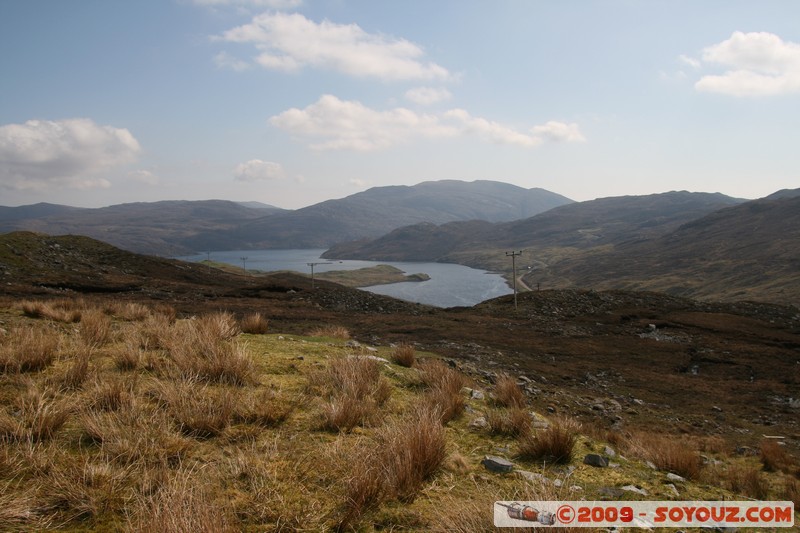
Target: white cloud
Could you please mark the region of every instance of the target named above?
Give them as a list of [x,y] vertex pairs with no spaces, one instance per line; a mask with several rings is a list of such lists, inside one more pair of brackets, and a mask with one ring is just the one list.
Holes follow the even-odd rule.
[[574,123],[566,123],[555,121],[549,121],[543,125],[536,126],[531,130],[536,136],[540,136],[548,140],[558,142],[582,142],[586,140],[580,131],[578,124]]
[[302,0],[191,0],[196,5],[210,7],[225,7],[229,6],[236,7],[268,8],[277,9],[288,9],[298,7],[303,4]]
[[723,66],[730,69],[720,75],[705,75],[694,85],[698,91],[719,93],[742,97],[755,96],[767,96],[800,92],[800,44],[783,41],[778,35],[765,32],[757,32],[745,33],[736,31],[729,39],[705,48],[702,53],[703,63]]
[[477,117],[473,117],[466,111],[462,109],[455,109],[445,113],[445,117],[461,123],[463,131],[476,134],[495,143],[504,144],[513,144],[525,147],[536,147],[542,143],[542,138],[537,136],[526,134],[507,127],[499,123],[482,118]]
[[456,109],[440,114],[421,114],[402,107],[381,111],[370,108],[357,101],[343,101],[332,95],[324,95],[316,102],[303,109],[293,108],[270,118],[271,124],[288,132],[293,136],[310,140],[310,146],[315,149],[346,149],[364,151],[386,148],[420,138],[449,138],[473,134],[495,143],[516,145],[526,147],[535,147],[546,141],[585,141],[577,124],[568,124],[552,121],[542,126],[536,126],[528,133],[521,132],[493,121],[470,115],[466,110]]
[[225,52],[221,52],[214,56],[213,60],[217,67],[229,69],[240,72],[250,69],[250,64],[240,59],[236,58]]
[[358,178],[352,178],[350,179],[349,180],[349,184],[360,188],[365,188],[369,186],[369,182],[366,180]]
[[148,185],[158,185],[160,181],[159,177],[152,172],[147,170],[136,170],[138,171],[133,171],[128,174],[128,177],[132,180]]
[[405,108],[396,108],[386,111],[376,111],[356,101],[343,101],[332,95],[324,95],[317,102],[302,109],[293,108],[270,118],[270,124],[287,131],[293,135],[322,140],[311,145],[314,149],[349,149],[363,151],[384,148],[406,141],[413,137],[444,137],[457,135],[458,131],[455,127],[445,125],[435,116],[415,113]]
[[325,20],[319,24],[297,13],[264,13],[253,18],[250,23],[228,30],[215,39],[227,42],[253,44],[258,51],[256,62],[265,68],[289,71],[298,70],[307,66],[334,70],[356,77],[386,80],[446,80],[452,77],[446,69],[434,63],[423,61],[424,52],[421,47],[407,40],[366,32],[355,24],[338,24]]
[[678,59],[680,63],[688,66],[694,69],[700,69],[702,65],[700,61],[694,58],[684,55],[680,55]]
[[421,105],[432,105],[432,104],[448,100],[452,98],[452,94],[445,88],[418,87],[408,90],[405,94],[406,99]]
[[89,119],[80,118],[57,121],[29,120],[23,124],[8,124],[0,127],[0,185],[9,188],[23,190],[43,190],[50,187],[94,188],[110,186],[108,180],[95,176],[116,166],[133,162],[141,149],[138,142],[128,130],[98,125]]
[[234,170],[234,179],[238,181],[251,182],[281,179],[285,178],[285,173],[281,165],[278,163],[254,159],[237,165]]

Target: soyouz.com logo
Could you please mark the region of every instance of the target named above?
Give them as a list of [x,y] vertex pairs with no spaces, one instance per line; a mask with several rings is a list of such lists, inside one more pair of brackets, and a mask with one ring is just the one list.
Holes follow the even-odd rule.
[[644,528],[663,527],[727,527],[792,528],[795,523],[794,503],[789,501],[760,502],[754,501],[624,501],[609,502],[568,501],[497,501],[494,506],[494,523],[496,527],[640,527]]

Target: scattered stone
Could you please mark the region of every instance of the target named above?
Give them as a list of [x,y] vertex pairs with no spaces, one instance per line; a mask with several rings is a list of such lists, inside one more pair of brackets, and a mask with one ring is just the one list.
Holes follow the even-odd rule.
[[712,406],[711,410],[717,412],[721,412],[724,410],[718,406]]
[[475,400],[483,400],[485,399],[485,395],[482,391],[476,390],[472,390],[471,394],[471,398]]
[[614,487],[603,487],[598,490],[600,495],[606,498],[613,499],[618,499],[625,493],[622,489]]
[[672,492],[673,496],[678,497],[681,495],[674,484],[666,484],[667,489],[668,489]]
[[469,422],[469,427],[473,429],[484,429],[488,427],[488,423],[485,417],[478,417]]
[[667,473],[666,476],[668,480],[675,482],[684,482],[687,480],[686,479],[679,475],[672,473]]
[[614,458],[616,455],[615,451],[610,447],[605,445],[603,453],[610,458]]
[[613,468],[616,469],[621,468],[621,464],[619,463],[614,462],[610,462],[608,466],[609,468]]
[[572,492],[579,492],[583,491],[583,488],[577,485],[572,485],[574,486],[570,486],[569,489]]
[[505,473],[513,471],[514,464],[506,459],[501,457],[488,455],[480,462],[489,471],[497,473]]
[[594,467],[603,468],[609,466],[609,461],[606,457],[596,454],[587,454],[584,458],[583,463]]
[[540,482],[548,484],[552,481],[542,474],[533,472],[520,470],[517,470],[514,472],[528,481],[535,482]]
[[553,485],[557,488],[560,488],[563,484],[562,480],[558,479],[557,479],[553,481]]
[[623,490],[627,492],[631,492],[645,496],[648,496],[648,492],[644,489],[634,485],[627,485],[622,487],[622,491]]
[[649,467],[650,469],[654,470],[658,470],[658,469],[654,463],[648,460],[646,462],[645,460],[645,465]]

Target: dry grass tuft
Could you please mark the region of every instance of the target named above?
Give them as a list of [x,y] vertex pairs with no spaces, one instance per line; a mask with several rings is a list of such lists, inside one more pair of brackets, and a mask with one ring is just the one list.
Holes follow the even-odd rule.
[[441,423],[440,414],[437,409],[426,406],[419,408],[407,418],[386,427],[379,435],[383,457],[383,461],[387,468],[388,485],[392,489],[394,497],[409,503],[415,499],[424,482],[432,476],[441,466],[446,457],[446,441],[445,430]]
[[144,350],[140,347],[140,343],[128,339],[123,346],[113,351],[111,356],[117,369],[124,371],[135,371],[138,367],[143,358]]
[[234,418],[236,422],[264,427],[275,427],[286,421],[297,406],[280,398],[273,390],[265,389],[238,399],[235,409]]
[[238,323],[233,314],[226,312],[219,312],[201,316],[195,321],[197,330],[201,331],[205,335],[214,340],[230,340],[237,336],[241,331]]
[[48,367],[54,360],[60,345],[60,335],[51,328],[15,328],[1,338],[0,351],[0,372],[7,373],[39,372]]
[[75,300],[63,299],[49,302],[39,301],[22,301],[19,305],[26,317],[38,319],[43,318],[64,323],[75,323],[81,320],[83,304],[82,300]]
[[789,473],[794,465],[794,459],[789,455],[784,447],[774,440],[763,440],[760,444],[760,460],[765,471],[770,472],[782,471]]
[[392,353],[392,361],[397,364],[404,367],[409,368],[413,367],[416,361],[415,350],[413,345],[403,343],[395,347]]
[[333,359],[326,370],[309,376],[309,385],[311,389],[322,388],[327,399],[322,409],[322,428],[334,431],[350,431],[358,425],[369,425],[375,423],[381,406],[387,401],[391,394],[391,386],[386,379],[381,376],[379,363],[371,358],[353,356]]
[[258,312],[246,315],[240,322],[239,327],[243,333],[252,334],[267,334],[269,327],[269,320]]
[[213,489],[203,473],[184,469],[180,471],[153,495],[139,500],[139,510],[130,517],[127,529],[134,532],[147,533],[182,533],[190,531],[194,533],[223,533],[239,531],[240,527],[227,503],[213,498]]
[[659,469],[677,474],[688,479],[698,479],[701,473],[702,461],[697,451],[692,448],[686,443],[676,438],[665,435],[647,434],[632,437],[629,448],[633,454],[650,461]]
[[442,424],[460,416],[463,412],[466,404],[464,396],[461,392],[462,388],[466,386],[467,382],[466,377],[458,371],[451,368],[439,360],[428,360],[418,365],[421,380],[428,390],[425,399],[430,405],[435,406],[441,416]]
[[80,336],[88,346],[102,346],[108,343],[111,337],[111,329],[112,321],[106,314],[101,311],[94,309],[90,309],[83,312],[80,322],[79,331]]
[[800,506],[800,482],[796,479],[788,476],[784,481],[784,485],[780,497],[783,501],[790,501],[794,503],[796,511]]
[[230,425],[233,420],[238,397],[234,392],[226,388],[216,388],[191,380],[176,382],[158,382],[151,392],[152,396],[165,407],[170,415],[176,423],[179,431],[185,435],[201,439],[211,438],[220,434]]
[[488,410],[486,414],[486,420],[489,427],[490,433],[497,435],[506,435],[514,437],[522,435],[529,432],[532,426],[532,419],[529,413],[525,409],[517,408],[507,410],[497,409]]
[[0,411],[0,439],[8,441],[24,441],[30,443],[34,443],[52,438],[65,425],[70,413],[67,401],[53,399],[50,393],[31,384],[16,400],[12,409],[5,411]]
[[528,431],[518,436],[519,455],[525,458],[549,463],[564,464],[569,464],[572,460],[580,426],[576,421],[566,418],[555,418],[547,429],[536,431]]
[[523,408],[526,404],[526,396],[515,380],[507,374],[501,374],[497,379],[495,383],[495,402],[501,406],[512,408]]
[[162,341],[166,344],[169,355],[183,378],[199,379],[211,382],[242,386],[255,381],[256,373],[255,365],[245,346],[231,340],[234,331],[238,333],[238,326],[230,314],[217,314],[206,320],[197,320],[175,325]]
[[343,326],[331,325],[327,325],[325,326],[321,326],[310,331],[308,335],[312,337],[320,337],[335,338],[345,340],[347,340],[351,338],[349,330]]
[[716,468],[712,475],[713,477],[712,482],[735,493],[762,500],[767,499],[769,491],[769,483],[767,479],[758,467],[751,465],[731,464],[722,469]]
[[93,347],[87,346],[74,357],[69,367],[63,375],[60,381],[62,386],[69,390],[73,390],[81,388],[88,377],[90,368],[89,363],[93,355]]

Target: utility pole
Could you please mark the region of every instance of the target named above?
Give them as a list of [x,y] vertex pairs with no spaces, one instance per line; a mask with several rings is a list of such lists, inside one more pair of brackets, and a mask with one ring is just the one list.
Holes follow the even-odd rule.
[[314,269],[316,265],[334,264],[331,262],[310,262],[306,264],[311,268],[311,275],[312,289],[316,288],[315,287]]
[[513,282],[514,300],[514,306],[517,310],[517,274],[515,258],[521,255],[523,251],[518,251],[506,252],[506,256],[512,258]]
[[247,273],[246,266],[246,262],[248,258],[244,256],[239,258],[242,260],[244,273],[246,274]]

